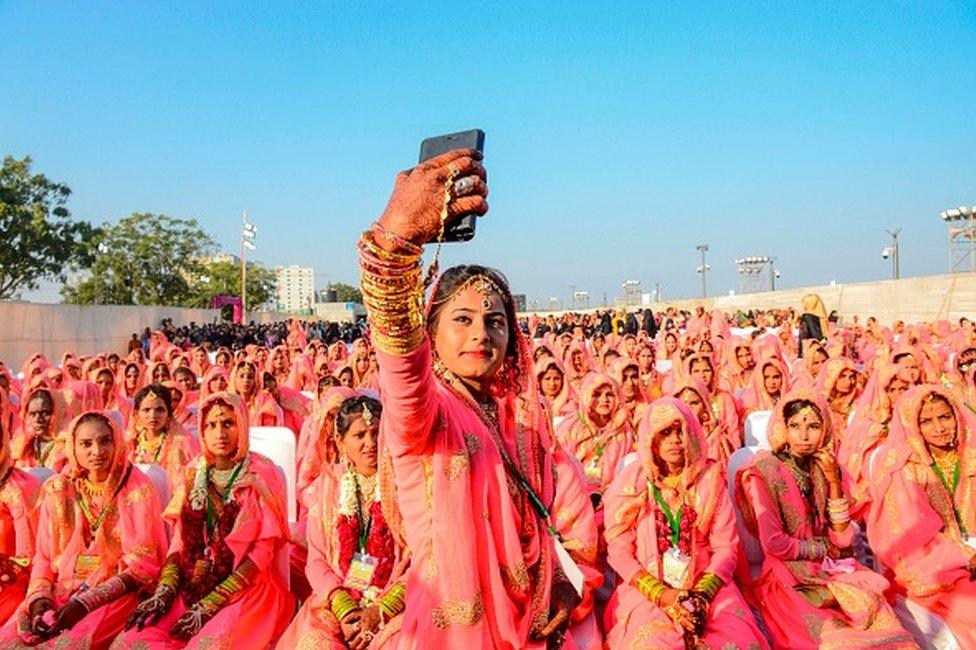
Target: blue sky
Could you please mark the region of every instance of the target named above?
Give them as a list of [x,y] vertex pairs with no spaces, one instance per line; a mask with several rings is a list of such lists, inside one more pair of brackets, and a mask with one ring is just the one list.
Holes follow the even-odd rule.
[[782,287],[890,278],[890,264],[880,258],[888,227],[902,227],[902,275],[923,275],[947,271],[946,230],[937,213],[951,206],[976,203],[976,3],[743,2],[739,3],[317,3],[60,3],[0,1],[0,154],[32,155],[38,170],[73,187],[70,207],[76,216],[102,223],[139,210],[198,219],[226,251],[237,251],[242,208],[259,227],[257,258],[265,263],[314,265],[319,283],[357,280],[354,239],[384,207],[396,171],[415,163],[419,141],[425,136],[477,126],[487,131],[486,160],[490,175],[491,209],[472,244],[445,246],[444,262],[482,261],[500,267],[529,298],[568,297],[570,284],[598,298],[617,295],[625,278],[660,284],[666,297],[695,296],[700,291],[695,243],[709,242],[712,294],[739,288],[733,258],[750,255],[777,255]]

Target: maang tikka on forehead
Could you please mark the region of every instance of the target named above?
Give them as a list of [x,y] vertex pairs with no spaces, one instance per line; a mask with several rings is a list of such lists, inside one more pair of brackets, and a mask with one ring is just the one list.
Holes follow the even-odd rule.
[[456,296],[468,288],[474,288],[482,297],[482,305],[485,310],[491,309],[491,298],[493,294],[497,294],[502,299],[507,293],[502,290],[494,280],[488,276],[483,274],[477,274],[470,277],[449,295],[433,304],[442,304],[450,301]]
[[374,418],[373,414],[368,407],[367,403],[363,403],[362,408],[362,416],[364,423],[368,426],[372,426]]

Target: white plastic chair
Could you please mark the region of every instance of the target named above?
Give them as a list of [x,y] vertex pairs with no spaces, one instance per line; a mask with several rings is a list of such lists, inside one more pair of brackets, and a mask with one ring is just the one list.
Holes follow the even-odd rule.
[[637,452],[630,452],[622,458],[617,469],[619,471],[636,462],[639,458]]
[[151,481],[155,487],[159,497],[162,508],[165,509],[168,504],[171,497],[170,483],[168,475],[162,467],[155,464],[139,463],[134,466],[144,473]]
[[735,499],[735,495],[738,471],[750,461],[755,455],[758,449],[749,447],[744,447],[737,450],[730,456],[727,469],[728,487],[736,518],[738,531],[741,539],[752,578],[757,579],[760,575],[764,559],[764,554],[759,540],[753,536],[746,527],[737,503]]
[[40,483],[44,483],[49,478],[55,474],[54,470],[44,467],[29,467],[23,469],[28,473],[38,480]]
[[745,422],[744,434],[745,446],[760,449],[769,449],[769,445],[767,433],[768,426],[771,415],[771,411],[758,411],[750,413]]
[[301,394],[307,398],[313,400],[315,399],[315,395],[313,392],[309,391],[301,391]]
[[655,364],[656,368],[659,373],[665,373],[671,370],[673,366],[673,362],[669,359],[658,359]]
[[250,450],[262,454],[274,463],[282,470],[286,485],[286,498],[288,522],[294,524],[297,520],[297,474],[296,445],[294,433],[286,427],[250,427]]
[[918,644],[923,648],[938,650],[961,650],[962,648],[943,619],[920,605],[899,595],[893,607],[894,612],[907,631],[912,634]]
[[[286,503],[289,528],[293,529],[297,520],[296,445],[293,432],[285,427],[250,427],[250,450],[263,455],[273,462],[282,474],[286,488]],[[290,589],[290,577],[289,544],[284,544],[275,556],[274,564],[285,586]]]

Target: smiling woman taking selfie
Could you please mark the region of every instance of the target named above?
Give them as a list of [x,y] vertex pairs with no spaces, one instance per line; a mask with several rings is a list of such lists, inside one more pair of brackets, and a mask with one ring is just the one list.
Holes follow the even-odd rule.
[[563,648],[563,635],[579,596],[557,558],[557,539],[548,531],[552,523],[547,508],[555,495],[549,427],[540,404],[528,345],[518,329],[514,302],[506,281],[498,271],[478,265],[449,268],[434,286],[424,311],[421,245],[441,239],[446,223],[466,213],[486,213],[486,174],[477,151],[456,149],[400,174],[385,212],[359,241],[362,289],[379,364],[379,382],[385,405],[382,427],[383,444],[391,454],[407,542],[412,555],[399,647],[478,648],[482,647]]

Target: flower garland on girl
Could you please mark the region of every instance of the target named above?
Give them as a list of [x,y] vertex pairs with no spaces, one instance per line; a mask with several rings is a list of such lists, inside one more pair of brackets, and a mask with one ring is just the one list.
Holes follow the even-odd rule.
[[395,557],[394,540],[382,510],[381,497],[377,475],[365,478],[349,467],[340,479],[339,512],[337,527],[339,538],[339,567],[344,574],[348,574],[355,555],[362,552],[376,560],[376,566],[368,587],[362,589],[348,588],[354,600],[369,604],[375,601],[388,581],[393,569]]

